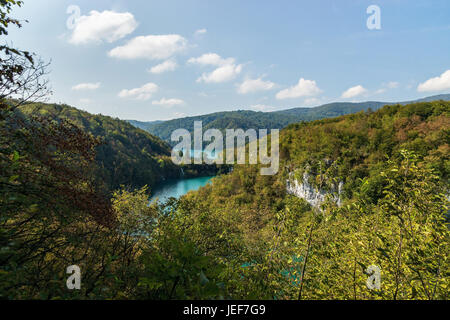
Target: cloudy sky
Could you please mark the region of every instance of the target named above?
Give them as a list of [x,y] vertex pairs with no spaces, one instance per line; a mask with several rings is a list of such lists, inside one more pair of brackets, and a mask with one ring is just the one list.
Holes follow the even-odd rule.
[[[430,95],[450,92],[450,0],[330,0],[310,1],[290,0],[175,0],[153,1],[127,0],[25,0],[24,7],[14,12],[16,16],[30,21],[19,31],[11,31],[9,39],[15,46],[36,52],[46,60],[52,60],[50,78],[53,91],[52,102],[63,102],[94,113],[100,113],[124,119],[148,120],[161,120],[220,111],[244,109],[270,111],[302,106],[309,107],[333,101],[392,101],[409,100]],[[374,12],[366,13],[369,5],[377,5],[380,9],[381,29],[368,29],[367,22]],[[370,19],[372,26],[377,20]]]

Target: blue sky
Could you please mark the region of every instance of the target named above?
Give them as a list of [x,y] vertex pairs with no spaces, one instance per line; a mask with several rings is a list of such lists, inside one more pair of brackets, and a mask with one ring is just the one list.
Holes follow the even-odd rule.
[[[244,109],[268,111],[304,106],[309,107],[333,101],[399,101],[450,92],[450,0],[322,0],[318,1],[232,0],[166,0],[162,1],[114,0],[25,0],[24,7],[15,11],[16,16],[30,21],[20,30],[11,30],[9,39],[15,46],[36,52],[46,60],[51,60],[51,85],[54,93],[50,100],[69,104],[90,112],[143,121],[160,120],[219,111]],[[370,15],[366,11],[370,5],[378,5],[381,11],[381,30],[369,30],[366,23]],[[71,5],[80,8],[80,17],[75,14],[66,12]]]

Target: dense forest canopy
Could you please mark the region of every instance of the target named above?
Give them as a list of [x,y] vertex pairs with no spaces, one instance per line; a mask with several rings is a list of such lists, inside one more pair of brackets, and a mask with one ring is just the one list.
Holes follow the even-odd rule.
[[[383,168],[383,164],[388,157],[392,157],[402,149],[413,151],[429,168],[435,170],[446,182],[449,177],[449,131],[450,124],[449,111],[449,102],[437,101],[424,103],[415,103],[404,106],[400,105],[387,106],[376,112],[359,113],[344,117],[322,120],[306,124],[292,124],[284,130],[280,149],[290,167],[297,168],[303,171],[307,168],[314,176],[329,175],[334,179],[345,182],[346,195],[351,197],[360,180],[366,178],[371,179],[371,175],[378,175]],[[333,165],[325,163],[325,159]]]
[[[212,184],[186,196],[180,202],[189,209],[183,212],[191,218],[195,232],[190,233],[210,253],[219,257],[234,257],[235,268],[248,274],[249,280],[243,285],[248,298],[268,298],[281,297],[295,299],[300,296],[315,299],[393,299],[434,298],[440,289],[441,299],[448,297],[449,266],[448,255],[449,246],[448,219],[446,222],[450,151],[449,147],[450,103],[441,101],[387,106],[375,112],[364,112],[332,119],[291,125],[281,132],[281,166],[285,170],[277,176],[263,178],[253,166],[235,166],[232,174],[216,178]],[[339,208],[331,198],[319,208],[313,208],[304,200],[286,194],[286,180],[291,172],[301,181],[305,169],[310,173],[311,184],[320,190],[339,181],[344,181],[343,201]],[[384,270],[383,277],[384,288],[379,292],[369,292],[365,286],[366,268],[374,263]],[[309,276],[301,274],[309,254]],[[210,234],[209,241],[204,242],[203,234]],[[279,270],[291,270],[288,277]],[[221,233],[221,238],[213,237],[217,232]],[[305,286],[300,290],[303,277]]]

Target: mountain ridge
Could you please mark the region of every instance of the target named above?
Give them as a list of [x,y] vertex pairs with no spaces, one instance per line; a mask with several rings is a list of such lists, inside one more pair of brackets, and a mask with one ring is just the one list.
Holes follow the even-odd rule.
[[142,122],[134,120],[126,120],[131,124],[147,131],[172,145],[174,144],[170,140],[171,133],[175,130],[181,128],[188,129],[192,134],[194,121],[202,121],[204,130],[211,128],[222,130],[239,128],[246,130],[251,128],[256,129],[262,129],[266,128],[275,129],[283,129],[289,124],[307,121],[307,122],[317,120],[336,117],[357,112],[371,110],[375,111],[386,105],[390,105],[399,104],[404,105],[412,103],[425,102],[440,100],[450,101],[450,94],[441,94],[410,101],[398,102],[382,102],[376,101],[356,102],[334,102],[311,108],[299,107],[278,111],[266,112],[246,110],[228,111],[217,112],[209,114],[186,117],[163,121]]

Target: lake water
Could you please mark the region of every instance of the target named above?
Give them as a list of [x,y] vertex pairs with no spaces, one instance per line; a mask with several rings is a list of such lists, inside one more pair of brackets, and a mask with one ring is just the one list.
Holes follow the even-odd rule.
[[157,197],[160,202],[164,202],[170,198],[170,197],[179,198],[184,195],[190,191],[197,190],[202,187],[208,184],[213,177],[209,176],[210,177],[201,177],[185,179],[168,180],[158,185],[152,194],[150,201],[154,201]]

